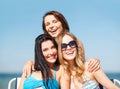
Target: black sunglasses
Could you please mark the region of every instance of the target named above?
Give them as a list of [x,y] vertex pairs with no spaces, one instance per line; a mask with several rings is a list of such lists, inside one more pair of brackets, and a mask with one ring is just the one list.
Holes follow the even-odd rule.
[[73,48],[77,47],[77,45],[75,41],[73,40],[74,41],[70,41],[68,44],[64,43],[61,44],[61,47],[63,51],[66,50],[68,45],[69,45],[69,47]]

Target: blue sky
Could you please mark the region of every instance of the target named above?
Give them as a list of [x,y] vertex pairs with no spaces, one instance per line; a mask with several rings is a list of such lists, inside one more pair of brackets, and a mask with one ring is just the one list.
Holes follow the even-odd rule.
[[120,0],[1,0],[0,3],[0,12],[1,10],[0,19],[0,41],[1,39],[0,46],[0,72],[22,72],[22,69],[25,63],[29,60],[34,60],[34,40],[39,34],[43,33],[42,30],[42,18],[44,14],[48,11],[55,10],[60,12],[64,15],[68,22],[69,23],[71,32],[79,38],[83,43],[85,49],[86,57],[87,61],[90,58],[99,58],[101,65],[102,69],[106,72],[120,72]]

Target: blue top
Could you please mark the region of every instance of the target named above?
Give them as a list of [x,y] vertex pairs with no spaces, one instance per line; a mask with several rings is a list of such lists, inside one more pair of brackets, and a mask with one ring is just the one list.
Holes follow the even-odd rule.
[[[30,75],[24,82],[24,86],[23,84],[24,89],[33,89],[38,88],[47,89],[60,89],[59,83],[57,82],[56,77],[56,67],[54,67],[55,71],[54,72],[55,77],[53,79],[39,80],[36,79]],[[45,82],[48,81],[48,83]],[[47,83],[48,85],[46,85]],[[48,88],[46,87],[48,86]]]
[[43,80],[38,80],[34,78],[30,75],[24,82],[24,89],[34,89],[39,87],[43,87],[41,88],[46,89],[44,85]]

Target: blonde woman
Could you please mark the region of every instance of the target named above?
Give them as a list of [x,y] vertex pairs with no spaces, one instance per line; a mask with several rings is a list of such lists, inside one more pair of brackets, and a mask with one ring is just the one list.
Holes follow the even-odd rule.
[[63,68],[60,64],[58,58],[58,46],[54,38],[53,39],[50,35],[44,34],[42,34],[38,36],[35,41],[35,59],[34,70],[30,76],[26,78],[23,73],[21,79],[19,89],[69,89],[69,79],[67,79],[67,77],[66,72],[65,74]]
[[120,88],[119,88],[113,84],[105,74],[102,69],[97,70],[99,71],[93,72],[92,73],[88,71],[88,61],[87,63],[84,57],[84,56],[81,51],[83,49],[77,45],[79,44],[79,43],[76,37],[72,34],[68,32],[65,33],[61,34],[58,38],[57,40],[59,45],[58,48],[58,50],[60,62],[64,67],[64,70],[69,72],[70,73],[71,81],[70,89],[100,89],[99,87],[99,83],[105,87],[107,89],[120,89]]

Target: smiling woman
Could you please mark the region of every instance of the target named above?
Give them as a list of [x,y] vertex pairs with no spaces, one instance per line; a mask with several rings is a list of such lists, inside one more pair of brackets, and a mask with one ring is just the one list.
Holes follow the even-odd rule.
[[62,31],[63,30],[61,22],[58,20],[52,15],[48,15],[44,18],[45,20],[44,24],[45,22],[46,32],[52,36],[53,37],[57,37]]
[[65,71],[68,71],[70,73],[71,79],[70,89],[100,89],[99,84],[99,83],[107,89],[120,89],[120,88],[119,88],[114,84],[112,82],[105,74],[101,68],[95,72],[90,72],[86,69],[88,69],[88,63],[85,59],[82,53],[81,48],[77,45],[79,45],[79,43],[76,37],[72,34],[68,32],[66,32],[60,35],[59,36],[57,40],[59,40],[58,43],[58,51],[60,62],[64,67]]
[[47,34],[48,34],[55,38],[61,33],[64,32],[69,32],[69,26],[67,21],[64,16],[60,13],[56,11],[50,11],[46,13],[43,18],[43,23],[42,24],[44,33]]
[[[44,56],[47,63],[51,64],[51,67],[53,67],[53,64],[56,62],[57,58],[57,49],[56,48],[50,40],[46,41],[41,44],[42,48],[42,51]],[[49,64],[49,66],[50,66],[50,65]]]
[[[58,50],[58,46],[54,38],[49,35],[45,34],[42,34],[38,36],[35,41],[35,59],[34,70],[30,76],[26,78],[25,74],[23,72],[20,84],[19,89],[33,89],[37,88],[48,89],[69,89],[69,83],[68,79],[65,78],[68,77],[64,75],[66,75],[63,70],[62,66],[60,64],[58,59],[58,55],[57,50]],[[64,85],[65,83],[65,87]]]

